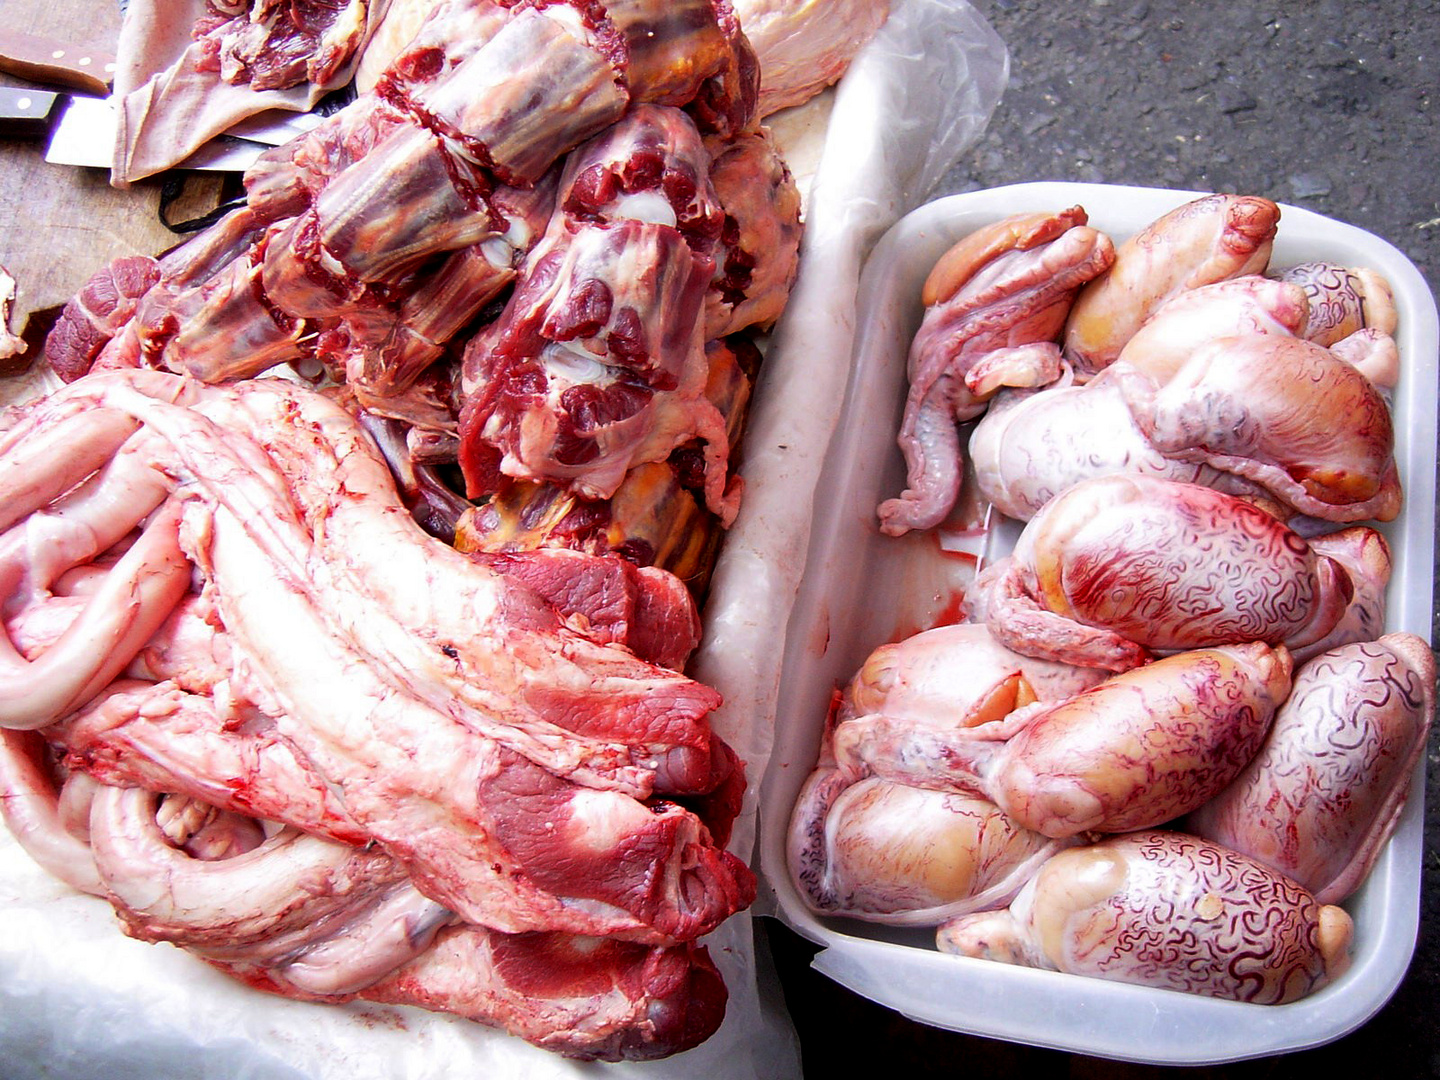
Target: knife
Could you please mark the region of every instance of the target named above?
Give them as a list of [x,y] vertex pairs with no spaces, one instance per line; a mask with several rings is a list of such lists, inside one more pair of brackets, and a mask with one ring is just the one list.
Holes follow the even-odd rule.
[[[45,160],[55,164],[109,169],[112,165],[116,138],[117,114],[111,98],[72,96],[57,124],[45,154]],[[271,145],[287,141],[295,136],[295,130],[285,131],[266,131],[267,141],[258,141],[261,131],[244,139],[223,135],[211,140],[174,168],[210,171],[244,171]]]
[[[296,113],[273,109],[243,119],[202,147],[175,168],[215,171],[243,171],[269,147],[284,144],[314,128],[353,99],[353,91],[345,88],[326,97],[310,112]],[[117,113],[114,99],[72,95],[70,103],[61,116],[45,156],[47,161],[58,164],[107,168],[111,166],[116,135]]]
[[0,71],[49,86],[57,86],[94,95],[106,95],[112,82],[116,68],[116,57],[101,50],[80,48],[49,38],[0,27]]
[[58,113],[62,95],[52,92],[10,87],[0,87],[0,137],[40,138],[48,133]]

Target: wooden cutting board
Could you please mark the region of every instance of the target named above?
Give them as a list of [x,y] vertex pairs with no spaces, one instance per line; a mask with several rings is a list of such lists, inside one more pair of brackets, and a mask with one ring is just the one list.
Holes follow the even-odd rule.
[[[62,306],[93,273],[113,259],[124,255],[160,253],[182,239],[159,219],[163,179],[141,182],[124,191],[110,187],[107,171],[49,164],[44,159],[44,142],[0,140],[0,262],[17,281],[17,297],[10,319],[11,330],[24,336],[34,352],[57,307]],[[4,0],[3,14],[9,25],[78,46],[114,50],[121,18],[116,0]],[[207,211],[215,202],[223,179],[213,174],[175,174],[171,175],[184,183],[181,201],[166,210],[173,222]],[[0,85],[39,86],[0,73]]]

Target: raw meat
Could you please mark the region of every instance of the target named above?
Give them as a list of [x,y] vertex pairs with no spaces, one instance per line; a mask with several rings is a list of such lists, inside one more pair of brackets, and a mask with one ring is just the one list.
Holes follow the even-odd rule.
[[758,57],[760,68],[759,115],[765,116],[780,109],[803,103],[843,76],[853,59],[885,22],[890,8],[889,0],[734,0],[735,12]]
[[1078,289],[1110,266],[1115,254],[1108,238],[1087,226],[1084,210],[1076,207],[1054,215],[1017,215],[975,232],[947,252],[932,271],[922,292],[927,311],[912,343],[907,361],[909,388],[898,440],[907,462],[907,488],[899,497],[880,504],[881,531],[893,536],[937,525],[951,510],[959,493],[962,471],[957,424],[981,415],[989,398],[1004,386],[1036,387],[1052,383],[1062,375],[1057,339]]
[[1392,634],[1375,641],[1350,644],[1322,653],[1298,669],[1293,692],[1279,712],[1263,747],[1234,783],[1186,820],[1186,829],[1253,857],[1309,889],[1321,903],[1340,903],[1362,883],[1398,822],[1434,716],[1435,664],[1429,645],[1412,634]]
[[834,736],[834,758],[842,770],[940,790],[966,791],[987,796],[1020,825],[1056,839],[1092,832],[1124,832],[1154,827],[1199,807],[1229,784],[1259,748],[1276,709],[1289,691],[1291,663],[1288,653],[1258,643],[1182,653],[1115,676],[1072,698],[1020,708],[1002,719],[973,727],[943,727],[881,715],[862,717],[837,725]]
[[1006,911],[965,916],[942,927],[936,937],[940,951],[1257,1004],[1285,1004],[1337,979],[1348,966],[1353,923],[1343,908],[1321,904],[1301,887],[1252,860],[1205,840],[1167,832],[1147,832],[1061,852],[1047,863]]
[[1118,248],[1113,268],[1081,292],[1065,326],[1064,353],[1079,373],[1093,374],[1110,364],[1147,318],[1166,301],[1184,290],[1266,270],[1281,211],[1269,200],[1251,196],[1211,195],[1187,203],[1158,219]]
[[[20,667],[9,726],[42,724],[68,770],[84,770],[114,785],[93,796],[88,837],[103,889],[136,935],[185,945],[244,978],[282,994],[327,999],[356,992],[414,961],[431,974],[386,993],[439,1006],[454,961],[423,961],[441,925],[548,935],[563,950],[561,933],[633,939],[624,964],[679,964],[665,991],[626,979],[590,1007],[630,1025],[649,1008],[690,1016],[674,995],[695,984],[694,1023],[718,1023],[717,994],[702,955],[684,946],[754,898],[754,877],[720,845],[740,804],[742,765],[707,726],[718,695],[613,643],[621,637],[662,655],[673,625],[694,640],[694,603],[679,583],[576,552],[547,553],[522,573],[503,574],[428,537],[415,525],[366,433],[341,406],[293,382],[248,381],[223,390],[151,370],[88,375],[23,410],[4,436],[8,566],[17,586],[5,624]],[[44,703],[29,702],[22,674],[65,654],[78,626],[119,608],[113,596],[165,564],[166,550],[125,534],[144,518],[181,555],[180,594],[155,601],[151,628],[90,646],[91,664]],[[90,885],[84,844],[65,828],[59,794],[25,733],[11,731],[5,776],[21,838],[68,879]],[[656,1020],[632,1031],[564,1037],[481,993],[478,1004],[456,989],[453,1006],[582,1056],[664,1053],[709,1033]],[[596,568],[561,589],[549,561]],[[628,614],[605,597],[611,581],[633,586]],[[24,537],[72,540],[27,554]],[[57,439],[74,452],[57,462],[49,453]]]
[[1107,476],[1081,482],[1048,503],[1024,529],[1012,555],[985,571],[993,590],[987,600],[987,624],[1001,642],[1021,653],[1120,671],[1146,663],[1151,652],[1255,641],[1302,647],[1326,637],[1343,616],[1354,589],[1344,568],[1265,512],[1237,498],[1194,485],[1142,476]]

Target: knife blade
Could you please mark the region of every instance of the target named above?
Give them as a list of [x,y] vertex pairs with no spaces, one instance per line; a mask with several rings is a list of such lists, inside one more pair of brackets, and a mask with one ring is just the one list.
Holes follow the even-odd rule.
[[62,95],[53,92],[11,87],[0,87],[0,137],[40,138],[48,133],[59,110]]
[[79,48],[51,38],[0,27],[0,71],[49,86],[58,86],[94,95],[103,95],[108,92],[116,69],[116,58],[103,50]]
[[[109,169],[113,163],[117,118],[112,99],[74,96],[59,119],[45,154],[45,160],[55,164]],[[244,171],[270,146],[265,142],[222,136],[204,145],[175,168],[211,171]],[[294,134],[276,140],[287,141]]]

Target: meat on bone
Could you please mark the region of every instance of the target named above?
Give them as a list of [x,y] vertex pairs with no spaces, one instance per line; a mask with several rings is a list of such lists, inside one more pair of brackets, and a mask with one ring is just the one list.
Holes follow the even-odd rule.
[[801,197],[795,182],[767,127],[726,139],[707,135],[706,148],[710,158],[709,177],[725,215],[715,255],[715,275],[707,300],[704,336],[708,343],[752,326],[762,328],[771,326],[782,313],[798,271],[801,227]]
[[238,5],[214,4],[209,18],[202,19],[191,32],[201,47],[195,58],[195,72],[217,72],[226,83],[250,85],[254,90],[283,89],[305,82],[326,84],[355,51],[363,37],[368,5],[362,0],[330,0],[318,3],[283,5],[261,1]]
[[1000,720],[973,727],[942,726],[878,714],[841,722],[834,731],[833,753],[841,770],[939,790],[968,791],[991,799],[1020,825],[1056,839],[1088,832],[1125,832],[1157,826],[1200,806],[1230,783],[1258,749],[1275,711],[1290,689],[1291,660],[1287,652],[1256,643],[1184,652],[1113,677],[1066,700],[1024,706]]
[[587,498],[610,498],[633,466],[665,458],[678,446],[698,436],[706,446],[706,504],[728,522],[737,510],[739,490],[727,487],[728,442],[724,419],[705,396],[704,302],[715,267],[713,252],[724,214],[708,178],[708,158],[698,131],[683,111],[658,106],[632,110],[624,120],[571,156],[562,179],[556,215],[531,257],[503,315],[468,346],[463,363],[460,461],[471,498],[497,490],[501,475],[568,485]]
[[1064,328],[1064,352],[1078,373],[1089,376],[1109,365],[1145,321],[1167,300],[1185,290],[1235,277],[1263,272],[1268,264],[1281,211],[1275,203],[1259,197],[1216,194],[1198,199],[1172,210],[1120,245],[1111,269],[1080,292]]
[[28,348],[23,338],[10,330],[11,308],[17,295],[15,278],[4,267],[0,265],[0,373],[11,374],[17,363],[28,367],[28,358],[16,361],[16,357],[23,357]]
[[1219,644],[1261,641],[1299,648],[1323,639],[1345,615],[1354,587],[1340,562],[1319,553],[1284,524],[1244,500],[1199,486],[1132,474],[1084,480],[1053,499],[1025,526],[1011,556],[986,569],[976,587],[988,589],[985,620],[998,639],[1017,652],[1120,672],[1146,662],[1154,651],[1171,651]]
[[128,256],[116,260],[91,277],[76,296],[66,304],[55,326],[46,338],[45,355],[49,364],[61,378],[69,382],[85,373],[106,343],[117,334],[133,316],[138,302],[159,279],[159,266],[155,260],[142,256]]
[[[159,281],[137,327],[130,325],[125,303],[96,326],[82,303],[66,315],[48,347],[54,366],[71,379],[90,367],[105,340],[115,342],[109,365],[158,364],[212,381],[249,376],[277,363],[318,355],[376,391],[398,392],[439,356],[447,340],[511,280],[521,257],[538,235],[552,198],[545,176],[567,151],[620,117],[631,100],[689,104],[730,133],[739,133],[754,111],[754,78],[732,72],[754,60],[726,5],[691,2],[678,11],[648,2],[600,4],[501,5],[482,2],[438,5],[416,41],[403,51],[372,92],[293,143],[267,153],[247,177],[248,205],[210,231],[245,235],[202,273],[181,274],[158,266]],[[85,291],[139,296],[139,284],[119,289],[106,271]],[[678,63],[679,38],[696,47]]]
[[938,525],[951,510],[960,490],[962,469],[957,425],[983,413],[987,401],[1003,386],[1041,387],[1061,377],[1060,351],[1056,341],[1078,289],[1108,267],[1115,254],[1108,238],[1086,225],[1087,215],[1079,206],[1060,213],[1017,215],[971,234],[941,257],[925,283],[921,298],[928,305],[907,357],[908,391],[898,441],[906,460],[907,488],[899,497],[880,504],[881,531],[893,536]]
[[1340,903],[1360,886],[1398,823],[1410,788],[1414,768],[1425,745],[1435,709],[1435,663],[1429,645],[1417,636],[1403,633],[1345,645],[1318,655],[1299,668],[1291,695],[1279,711],[1263,747],[1232,785],[1185,819],[1185,829],[1253,857],[1312,891],[1321,903]]
[[1258,1004],[1285,1004],[1337,979],[1348,968],[1353,922],[1343,908],[1321,904],[1306,890],[1254,860],[1208,841],[1171,832],[1143,832],[1061,852],[1047,862],[1006,910],[966,915],[939,928],[937,943],[942,952]]
[[[394,877],[381,854],[312,843],[300,878],[269,868],[262,882],[272,895],[256,899],[252,857],[235,866],[204,862],[160,841],[142,815],[155,804],[147,793],[92,785],[79,808],[83,822],[68,824],[66,805],[75,777],[58,794],[43,762],[44,744],[37,733],[0,730],[0,812],[29,853],[64,882],[115,903],[126,926],[152,940],[193,939],[203,960],[269,993],[313,1001],[367,1000],[445,1010],[494,1026],[571,1057],[610,1060],[657,1058],[690,1048],[712,1034],[724,1015],[726,988],[702,946],[645,946],[611,939],[538,932],[509,935],[454,921],[454,915],[399,880],[376,891],[371,881],[329,871],[358,861],[381,867],[381,877]],[[276,920],[276,911],[290,911],[289,951],[277,950],[267,934],[248,946],[236,942],[235,926]],[[294,863],[295,833],[285,832],[256,857],[266,861]],[[88,822],[94,812],[109,879],[102,882],[90,845]],[[147,880],[131,861],[137,847],[148,854],[139,866],[164,865],[166,877]],[[331,912],[320,924],[306,928],[293,912]],[[147,909],[134,909],[109,886],[117,887]],[[361,895],[334,894],[342,882]]]

